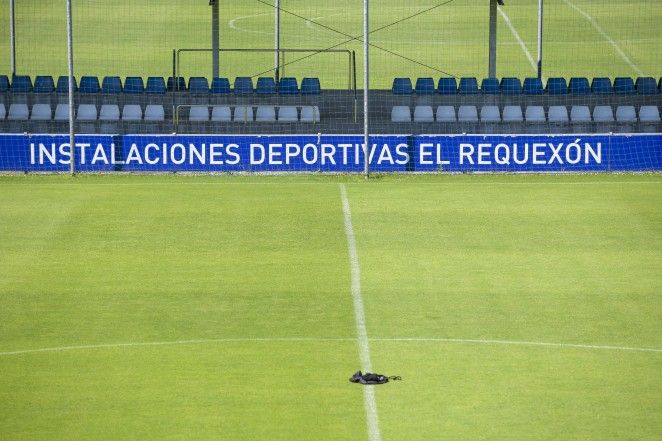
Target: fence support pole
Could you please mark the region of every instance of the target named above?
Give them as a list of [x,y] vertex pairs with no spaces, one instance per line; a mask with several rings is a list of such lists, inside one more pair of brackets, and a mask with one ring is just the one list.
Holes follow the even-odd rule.
[[220,8],[219,6],[220,0],[216,0],[211,3],[212,7],[212,79],[220,76],[219,59],[220,54],[218,49],[220,48],[219,35]]
[[364,51],[364,121],[364,175],[367,180],[369,177],[369,150],[369,101],[368,97],[369,91],[369,0],[364,0]]
[[538,28],[537,51],[537,75],[539,79],[542,79],[542,63],[543,41],[543,0],[539,0],[538,21]]
[[12,79],[16,74],[16,40],[15,17],[15,0],[10,0],[10,12],[10,35],[11,57],[11,67]]
[[74,74],[73,51],[73,38],[72,15],[72,11],[71,0],[67,0],[67,10],[68,54],[68,90],[69,112],[69,132],[71,157],[70,158],[70,173],[73,177],[76,172],[75,162],[76,158],[75,151],[75,136],[74,103]]
[[275,46],[274,57],[274,78],[277,85],[280,78],[280,0],[276,0],[275,5],[275,29],[274,42]]
[[489,34],[489,57],[488,78],[496,78],[496,69],[497,47],[497,0],[490,0]]

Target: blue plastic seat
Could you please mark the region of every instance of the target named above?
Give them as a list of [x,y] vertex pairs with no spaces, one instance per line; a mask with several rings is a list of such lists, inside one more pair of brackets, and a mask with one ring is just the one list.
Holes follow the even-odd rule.
[[35,93],[40,93],[49,94],[55,91],[55,85],[52,76],[38,76],[35,78],[34,89],[33,89]]
[[[64,75],[59,77],[57,83],[56,88],[56,92],[59,93],[64,94],[68,93],[69,87],[69,77]],[[73,80],[74,92],[78,90],[78,87],[76,78],[74,76]]]
[[308,77],[302,79],[301,86],[301,95],[319,95],[321,92],[320,80],[316,77]]
[[554,77],[548,79],[547,84],[547,93],[550,95],[564,95],[568,93],[568,86],[565,78],[561,77]]
[[152,95],[161,95],[165,94],[166,90],[166,84],[163,77],[157,77],[151,76],[153,77],[148,77],[145,90],[146,93]]
[[584,77],[571,77],[569,84],[569,93],[576,95],[588,95],[590,92],[590,87],[588,79]]
[[256,94],[275,94],[277,90],[275,79],[271,77],[259,77],[256,84]]
[[637,94],[644,95],[649,95],[657,93],[657,85],[655,79],[652,77],[638,77],[635,83],[635,87]]
[[410,95],[413,93],[413,89],[412,84],[410,78],[402,77],[397,77],[399,78],[394,78],[392,86],[392,93],[396,95]]
[[599,95],[608,95],[613,93],[613,89],[612,84],[610,79],[606,77],[594,77],[591,83],[591,93]]
[[189,78],[188,88],[190,95],[207,95],[209,92],[209,84],[207,78],[198,76],[194,76]]
[[230,94],[231,90],[229,79],[224,77],[217,77],[212,79],[210,91],[213,94]]
[[234,84],[234,94],[253,94],[253,83],[251,77],[236,77]]
[[502,78],[500,86],[502,95],[520,95],[522,91],[522,87],[521,82],[519,78],[511,77]]
[[630,95],[635,94],[635,87],[633,79],[629,77],[617,77],[614,81],[614,90],[616,94],[621,95]]
[[134,76],[126,77],[124,84],[124,94],[141,94],[145,92],[144,83],[142,77]]
[[438,92],[442,95],[454,95],[458,93],[457,82],[454,77],[441,77],[438,82]]
[[120,94],[122,91],[122,84],[121,80],[119,76],[107,76],[102,79],[101,91],[105,94]]
[[18,75],[13,77],[10,90],[14,93],[27,93],[31,92],[33,88],[32,81],[30,77],[26,75]]
[[0,93],[3,93],[8,91],[10,87],[9,84],[9,80],[7,76],[5,75],[0,75]]
[[460,94],[464,94],[469,95],[478,94],[479,89],[478,88],[478,83],[476,77],[464,77],[460,79],[458,91]]
[[279,93],[285,95],[295,95],[299,93],[297,79],[293,77],[285,77],[280,79],[279,88]]
[[80,80],[79,91],[81,93],[89,93],[93,94],[97,93],[101,90],[98,78],[95,76],[82,76]]
[[536,77],[532,77],[528,78],[525,78],[523,86],[523,93],[527,95],[542,95],[544,92],[543,85],[541,79]]
[[434,79],[429,77],[423,78],[417,78],[415,86],[415,91],[417,95],[433,95],[435,92],[435,88]]
[[499,82],[497,78],[484,78],[481,83],[481,93],[491,95],[496,95],[500,93]]
[[185,78],[180,76],[175,78],[175,77],[170,76],[172,77],[168,77],[167,84],[167,90],[168,92],[177,91],[186,91],[186,83]]

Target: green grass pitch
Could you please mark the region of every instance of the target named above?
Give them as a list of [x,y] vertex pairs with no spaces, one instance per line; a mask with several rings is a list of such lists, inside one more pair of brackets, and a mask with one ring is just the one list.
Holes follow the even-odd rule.
[[[111,3],[94,0],[73,1],[75,75],[172,76],[172,52],[175,48],[211,48],[211,10],[206,0],[117,0]],[[394,77],[488,76],[489,0],[430,1],[426,0],[382,0],[371,2],[371,84],[371,88],[389,88]],[[544,77],[599,76],[660,76],[662,36],[659,31],[662,13],[658,0],[633,0],[618,2],[603,0],[559,0],[545,3],[543,61]],[[336,48],[356,51],[358,84],[362,84],[363,42],[356,39],[363,34],[363,2],[359,0],[281,0],[281,48]],[[51,2],[25,0],[16,3],[17,73],[35,75],[62,75],[67,73],[67,29],[65,4],[58,8]],[[498,16],[498,45],[497,76],[536,77],[538,1],[533,0],[508,0]],[[274,48],[274,0],[244,0],[236,2],[220,1],[220,48]],[[297,61],[303,55],[287,53],[281,76],[320,77],[322,86],[328,88],[347,88],[347,58],[343,55],[320,55]],[[233,79],[237,76],[269,76],[273,74],[274,54],[222,53],[220,65],[221,75]],[[181,54],[181,76],[211,76],[211,56],[207,54]],[[9,15],[4,9],[0,14],[0,74],[10,74]]]
[[662,435],[662,332],[662,226],[662,176],[646,175],[576,175],[382,176],[368,182],[352,176],[3,176],[0,185],[0,438],[11,440],[131,439],[316,440],[368,440],[362,388],[347,381],[360,364],[351,287],[351,269],[341,201],[341,184],[347,190],[361,274],[361,288],[372,363],[376,372],[401,375],[404,380],[375,388],[380,431],[382,440],[658,440]]

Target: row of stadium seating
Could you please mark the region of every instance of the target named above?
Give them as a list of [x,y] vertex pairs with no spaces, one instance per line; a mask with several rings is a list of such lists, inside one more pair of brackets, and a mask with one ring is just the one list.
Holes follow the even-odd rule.
[[594,106],[592,112],[589,106],[583,105],[572,106],[569,113],[567,106],[550,106],[547,110],[542,106],[527,106],[523,114],[522,107],[513,105],[504,106],[502,111],[497,105],[485,105],[478,110],[477,106],[469,105],[458,106],[457,111],[455,107],[446,105],[438,106],[435,112],[432,106],[421,105],[414,108],[413,115],[409,106],[394,106],[391,111],[391,122],[476,122],[545,122],[556,123],[579,122],[622,122],[633,123],[640,122],[657,123],[661,121],[658,106],[640,106],[638,114],[634,106],[617,106],[615,114],[612,106],[602,105]]
[[398,95],[431,95],[435,94],[448,95],[462,94],[467,95],[483,94],[490,95],[524,95],[565,95],[569,94],[578,95],[587,95],[591,94],[602,95],[654,95],[662,92],[662,78],[657,81],[652,77],[639,77],[634,80],[629,77],[615,77],[613,84],[610,78],[604,77],[593,78],[590,83],[587,77],[572,77],[568,83],[563,77],[549,78],[545,86],[540,78],[525,78],[523,84],[518,77],[504,77],[500,81],[496,78],[483,78],[479,89],[478,80],[474,77],[467,77],[461,78],[458,85],[456,78],[450,77],[440,78],[436,86],[433,78],[418,78],[413,86],[410,78],[400,77],[393,80],[392,93]]
[[[190,77],[187,84],[184,77],[168,77],[167,84],[163,77],[148,77],[146,84],[141,77],[134,76],[123,79],[117,76],[105,76],[100,83],[98,76],[82,76],[79,86],[75,80],[74,85],[76,91],[82,94],[144,94],[162,95],[168,92],[185,91],[193,95],[220,94],[231,94],[248,95],[254,93],[268,95],[272,94],[293,95],[318,95],[321,89],[319,78],[303,78],[300,87],[296,78],[292,77],[282,77],[278,83],[271,77],[259,77],[254,87],[252,77],[237,77],[232,88],[228,78],[214,78],[210,84],[206,77]],[[36,76],[33,84],[31,77],[24,75],[14,76],[11,83],[6,75],[0,75],[0,93],[27,93],[48,94],[55,93],[64,94],[68,93],[68,76],[59,77],[56,84],[52,76]]]

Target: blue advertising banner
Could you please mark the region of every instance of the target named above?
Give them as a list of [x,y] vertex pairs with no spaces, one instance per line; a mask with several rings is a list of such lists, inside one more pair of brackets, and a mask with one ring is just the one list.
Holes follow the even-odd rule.
[[[372,135],[369,152],[370,170],[375,172],[548,172],[653,171],[662,170],[662,135],[658,134],[642,135]],[[75,155],[77,171],[123,171],[275,172],[360,172],[364,170],[363,135],[81,135],[76,137]],[[71,157],[68,135],[25,135],[0,135],[0,170],[27,171],[68,171]]]

